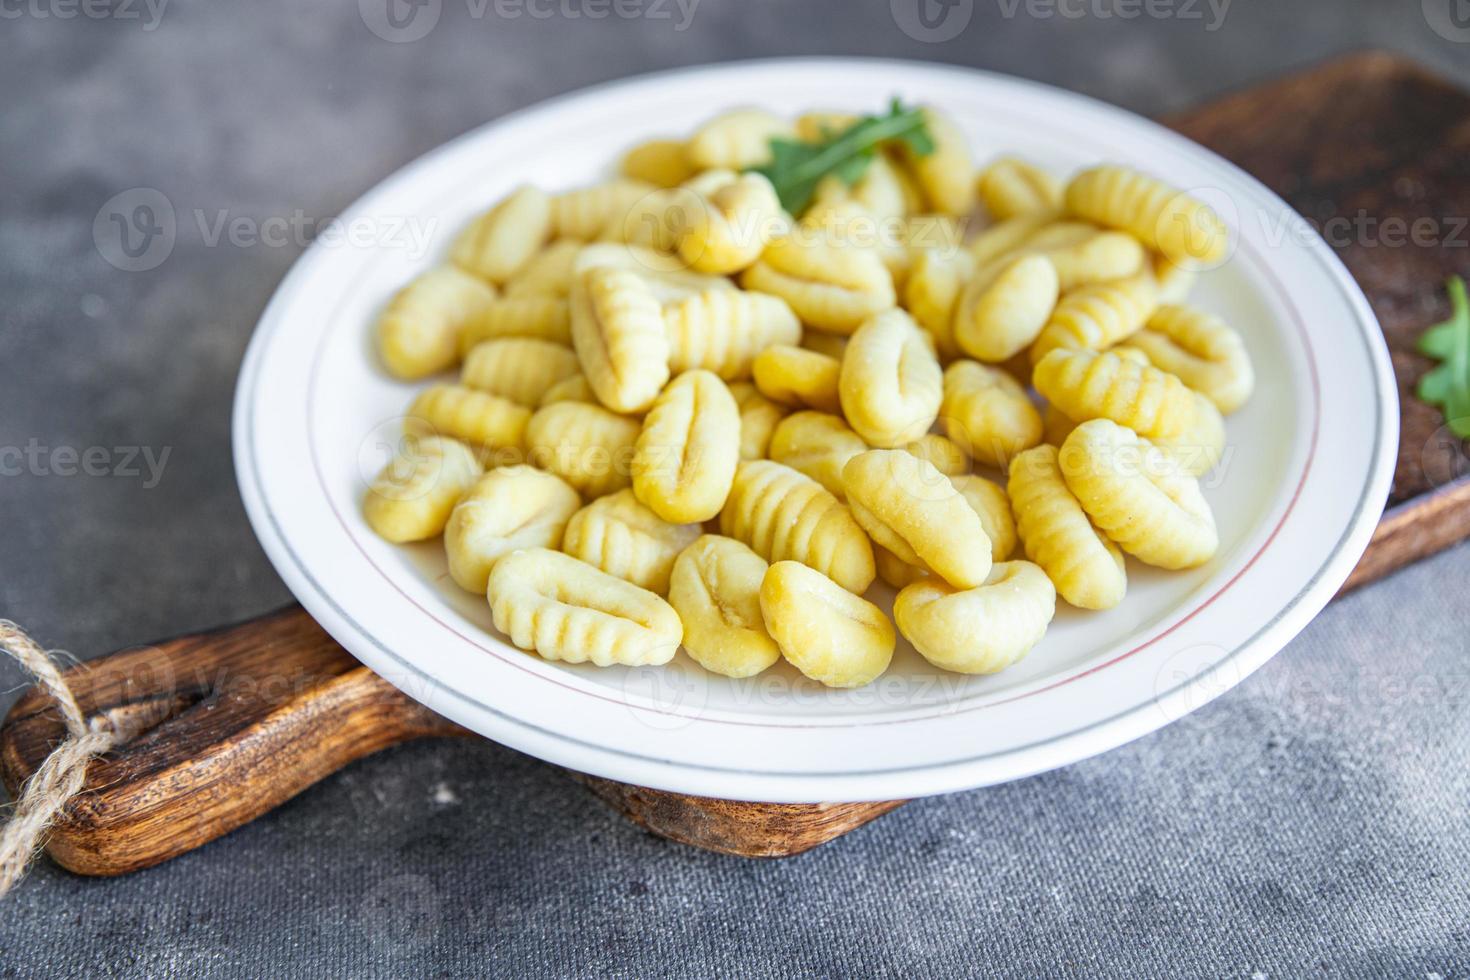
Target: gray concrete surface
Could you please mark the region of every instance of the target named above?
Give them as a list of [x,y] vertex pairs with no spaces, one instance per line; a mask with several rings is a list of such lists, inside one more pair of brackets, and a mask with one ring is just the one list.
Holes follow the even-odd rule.
[[[409,745],[354,766],[235,835],[169,865],[121,880],[81,880],[43,862],[0,910],[0,976],[914,975],[1463,976],[1470,967],[1470,721],[1465,592],[1470,550],[1462,547],[1335,604],[1277,659],[1229,696],[1178,724],[1104,757],[1005,787],[916,803],[841,841],[790,862],[750,863],[683,849],[638,833],[539,762],[489,743]],[[184,227],[169,258],[148,272],[119,271],[94,242],[93,220],[116,193],[154,187],[179,209],[235,218],[329,217],[398,166],[472,126],[554,94],[645,70],[756,56],[817,53],[890,55],[974,65],[1044,80],[1155,114],[1339,52],[1370,45],[1398,48],[1470,85],[1470,34],[1437,14],[1457,0],[1252,0],[1156,3],[1137,21],[1104,16],[1129,0],[1064,0],[1063,7],[984,0],[951,8],[969,23],[950,41],[916,40],[910,2],[730,0],[635,5],[645,16],[591,20],[597,0],[532,4],[429,0],[442,16],[424,39],[393,43],[380,0],[73,4],[63,0],[0,3],[0,86],[10,95],[0,121],[0,447],[30,451],[0,479],[0,612],[77,657],[258,614],[290,598],[255,543],[236,494],[227,435],[233,378],[254,321],[301,247],[215,243]],[[0,665],[0,710],[13,700],[20,673]],[[92,475],[68,475],[68,447],[91,455]]]

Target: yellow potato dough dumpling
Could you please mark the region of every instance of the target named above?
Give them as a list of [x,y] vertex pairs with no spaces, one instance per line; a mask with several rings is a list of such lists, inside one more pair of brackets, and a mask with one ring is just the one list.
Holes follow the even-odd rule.
[[500,557],[516,549],[536,547],[558,549],[568,520],[582,505],[576,491],[556,476],[526,465],[501,467],[484,475],[456,504],[443,533],[450,575],[465,590],[484,595],[491,568]]
[[621,167],[623,176],[664,188],[673,188],[695,175],[696,169],[689,159],[684,141],[668,139],[653,139],[637,145],[624,156]]
[[956,343],[968,356],[994,363],[1006,361],[1030,345],[1052,317],[1059,295],[1059,281],[1056,268],[1046,256],[1029,255],[992,266],[980,272],[968,283],[954,308],[952,332]]
[[583,371],[602,405],[620,413],[646,410],[668,380],[669,344],[659,303],[640,276],[617,269],[594,267],[579,274],[571,292],[572,338]]
[[902,450],[872,450],[854,457],[844,467],[843,480],[852,514],[876,544],[887,549],[904,562],[929,569],[959,587],[973,587],[984,581],[992,563],[992,546],[979,515],[945,475],[926,462]]
[[1068,438],[1059,455],[1064,480],[1093,523],[1125,551],[1148,564],[1167,569],[1191,568],[1210,560],[1220,544],[1213,514],[1195,478],[1185,473],[1156,448],[1132,431],[1106,419],[1096,419],[1080,424]]
[[738,405],[741,419],[740,456],[742,460],[767,459],[769,445],[776,427],[788,412],[787,408],[767,398],[758,391],[752,382],[735,382],[728,386]]
[[1021,384],[1004,370],[961,359],[951,365],[944,373],[944,396],[940,417],[947,435],[967,451],[972,458],[987,465],[1004,468],[1012,456],[1039,443],[1042,435],[1041,418]]
[[569,347],[533,338],[503,338],[481,342],[471,349],[465,359],[461,374],[461,384],[531,407],[537,406],[548,388],[581,373],[577,355]]
[[766,348],[775,345],[795,345],[802,337],[800,322],[785,301],[776,296],[730,289],[716,289],[699,292],[665,306],[662,313],[669,338],[671,370],[678,372],[698,368],[709,369],[728,381],[751,377],[755,358]]
[[928,431],[936,419],[944,396],[943,372],[933,351],[908,313],[892,309],[869,320],[852,336],[841,363],[839,386],[840,404],[849,425],[871,445],[886,448],[897,447],[916,440]]
[[673,566],[668,597],[684,625],[684,648],[703,668],[724,676],[742,678],[758,674],[780,659],[780,648],[766,631],[760,607],[760,588],[769,564],[745,545],[733,539],[716,535],[703,535],[681,553]]
[[425,389],[410,406],[405,421],[405,431],[410,433],[446,435],[486,450],[518,449],[523,446],[525,434],[531,415],[529,409],[510,400],[460,385],[438,384]]
[[514,551],[499,560],[490,574],[487,593],[496,629],[506,634],[517,647],[538,652],[544,659],[574,663],[591,662],[599,666],[644,666],[665,664],[675,655],[682,638],[682,625],[676,612],[660,597],[565,554],[540,548]]
[[1187,433],[1196,423],[1196,403],[1193,392],[1174,376],[1119,353],[1057,350],[1050,353],[1036,365],[1032,380],[1038,392],[1069,419],[1083,421],[1098,418],[1108,418],[1149,438],[1169,439]]
[[782,464],[761,460],[740,463],[730,495],[720,516],[720,532],[745,543],[768,561],[796,560],[820,571],[850,591],[859,594],[866,591],[875,576],[871,543],[848,509],[816,481]]
[[1066,601],[1080,608],[1096,610],[1111,609],[1125,598],[1127,579],[1123,555],[1116,545],[1094,526],[1064,480],[1056,447],[1044,444],[1018,455],[1010,465],[1009,493],[1026,556],[1043,569]]
[[1023,214],[1057,211],[1061,207],[1064,187],[1059,178],[1039,167],[1017,157],[1003,157],[990,164],[979,173],[977,180],[977,190],[982,203],[994,220],[1001,221]]
[[741,170],[761,164],[770,159],[770,140],[775,137],[789,137],[794,135],[794,126],[787,121],[759,109],[736,109],[718,115],[699,128],[686,144],[686,156],[695,168],[702,170],[715,169]]
[[674,524],[664,520],[640,502],[628,488],[595,500],[575,513],[568,521],[562,543],[562,551],[608,573],[659,594],[667,594],[670,574],[677,555],[700,535],[698,525]]
[[377,336],[380,355],[384,366],[396,377],[412,380],[422,378],[453,366],[459,360],[460,338],[467,325],[479,318],[496,299],[495,289],[485,282],[452,266],[446,266],[423,273],[398,292],[386,307],[378,323]]
[[1055,613],[1055,589],[1043,570],[1028,561],[1016,561],[996,564],[983,585],[961,591],[936,578],[926,577],[904,588],[895,600],[894,612],[900,631],[926,660],[940,668],[968,674],[990,674],[1019,662],[1043,637]]
[[1087,170],[1074,177],[1065,194],[1066,206],[1071,213],[1098,224],[1128,232],[1175,264],[1210,265],[1223,261],[1230,248],[1229,232],[1221,218],[1207,205],[1155,179],[1125,167],[1108,165]]
[[733,395],[716,375],[707,371],[690,371],[676,377],[657,398],[643,422],[632,461],[632,487],[639,500],[665,520],[678,523],[707,521],[719,513],[729,492],[739,458],[742,417]]
[[635,443],[641,428],[639,420],[612,413],[599,405],[566,400],[540,408],[531,418],[525,432],[528,462],[563,478],[588,500],[631,486],[630,472]]
[[868,450],[868,445],[838,416],[816,411],[801,411],[788,416],[777,425],[770,439],[769,459],[790,467],[816,480],[841,501],[846,493],[842,481],[842,469],[851,458]]
[[460,337],[460,352],[465,354],[476,345],[487,340],[518,337],[538,339],[567,346],[571,346],[570,305],[567,299],[551,295],[526,294],[504,296],[494,299],[467,322]]
[[766,629],[779,646],[782,654],[805,676],[833,688],[857,688],[872,682],[889,667],[897,639],[892,625],[879,607],[846,590],[821,573],[795,561],[777,561],[767,570],[760,589],[760,606]]
[[364,499],[363,510],[366,521],[381,538],[396,543],[424,540],[441,534],[457,501],[480,476],[481,467],[471,449],[456,440],[434,436],[406,438],[399,451],[372,482]]
[[657,190],[653,185],[631,180],[616,180],[555,195],[550,201],[550,216],[553,233],[558,236],[575,240],[592,241],[608,225],[621,222],[625,215],[642,199]]
[[1143,329],[1129,338],[1128,345],[1144,353],[1153,366],[1177,376],[1187,385],[1211,400],[1221,413],[1228,414],[1240,408],[1250,396],[1254,385],[1254,370],[1242,338],[1220,318],[1186,306],[1168,305],[1159,308]]
[[951,477],[951,481],[972,509],[978,514],[991,544],[992,562],[1001,562],[1010,558],[1018,542],[1018,535],[1007,491],[994,482],[978,475],[967,474]]
[[967,473],[970,468],[970,461],[964,450],[956,443],[944,436],[934,433],[930,433],[900,448],[928,462],[946,476],[954,477]]
[[759,174],[749,173],[733,177],[729,182],[715,188],[690,209],[688,226],[677,242],[678,253],[690,267],[700,272],[723,275],[739,272],[759,259],[768,240],[786,230],[786,219],[775,190],[767,178]]
[[551,200],[542,190],[523,185],[471,223],[455,242],[451,254],[454,264],[477,276],[498,284],[508,281],[542,248],[552,233]]
[[903,148],[904,158],[932,210],[949,215],[964,216],[973,211],[976,201],[976,169],[966,136],[948,115],[933,107],[924,107],[923,112],[927,129],[934,143],[933,151],[926,155],[917,155]]
[[872,316],[894,306],[897,300],[891,276],[875,249],[830,244],[818,237],[803,235],[777,239],[767,246],[760,260],[742,273],[741,284],[747,289],[779,296],[787,302],[803,323],[815,329],[849,335]]
[[1158,290],[1151,274],[1142,274],[1125,279],[1088,286],[1062,296],[1046,325],[1030,349],[1033,365],[1054,349],[1104,349],[1124,340],[1142,328],[1157,308]]
[[793,407],[806,407],[833,414],[840,412],[839,380],[843,363],[837,359],[792,345],[773,345],[760,353],[753,362],[752,371],[756,386],[762,394],[776,402]]
[[934,339],[938,354],[947,360],[959,356],[960,348],[954,334],[955,309],[968,284],[975,274],[976,263],[967,251],[957,249],[923,249],[915,257],[905,287],[905,304],[913,317]]

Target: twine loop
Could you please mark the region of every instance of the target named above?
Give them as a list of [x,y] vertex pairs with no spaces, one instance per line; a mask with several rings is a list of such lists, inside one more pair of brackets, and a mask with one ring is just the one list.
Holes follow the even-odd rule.
[[0,650],[19,663],[56,702],[69,736],[53,750],[22,788],[12,816],[0,831],[0,898],[21,879],[34,855],[43,844],[46,833],[68,803],[83,787],[87,767],[91,760],[126,741],[131,734],[118,713],[104,712],[87,720],[55,661],[16,623],[0,619]]

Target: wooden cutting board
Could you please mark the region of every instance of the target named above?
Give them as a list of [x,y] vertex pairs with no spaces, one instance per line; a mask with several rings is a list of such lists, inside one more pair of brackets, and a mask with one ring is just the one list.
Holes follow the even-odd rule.
[[[1348,589],[1470,536],[1470,464],[1465,445],[1447,435],[1440,413],[1412,398],[1414,383],[1432,365],[1412,347],[1421,330],[1449,315],[1442,282],[1453,272],[1470,273],[1470,200],[1470,96],[1394,55],[1371,53],[1348,57],[1164,120],[1255,174],[1323,230],[1373,302],[1392,352],[1402,406],[1401,449],[1389,507]],[[471,734],[418,705],[352,659],[298,606],[244,624],[96,659],[67,673],[85,713],[120,708],[147,726],[144,733],[90,767],[86,785],[50,838],[48,851],[60,864],[83,874],[117,874],[153,865],[208,842],[267,811],[349,762],[409,738]],[[798,805],[732,802],[661,792],[571,773],[610,805],[653,833],[710,849],[747,856],[788,856],[829,840],[900,805],[902,801]],[[13,797],[65,732],[47,697],[32,690],[15,704],[0,731],[0,774]]]

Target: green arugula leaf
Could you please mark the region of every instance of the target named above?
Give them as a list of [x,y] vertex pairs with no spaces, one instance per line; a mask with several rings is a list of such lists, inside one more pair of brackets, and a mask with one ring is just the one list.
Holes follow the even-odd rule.
[[809,206],[818,184],[826,176],[833,175],[850,186],[861,178],[879,148],[886,144],[903,144],[914,154],[924,156],[934,152],[933,138],[927,129],[922,109],[904,107],[895,97],[887,114],[863,117],[844,129],[824,132],[821,140],[811,142],[775,137],[770,141],[771,161],[750,169],[767,177],[775,188],[784,208],[797,216]]
[[1449,429],[1459,438],[1470,438],[1470,301],[1465,282],[1460,276],[1454,276],[1448,282],[1447,287],[1452,307],[1451,319],[1425,330],[1416,345],[1423,354],[1442,362],[1421,378],[1416,389],[1417,397],[1425,403],[1442,407]]

